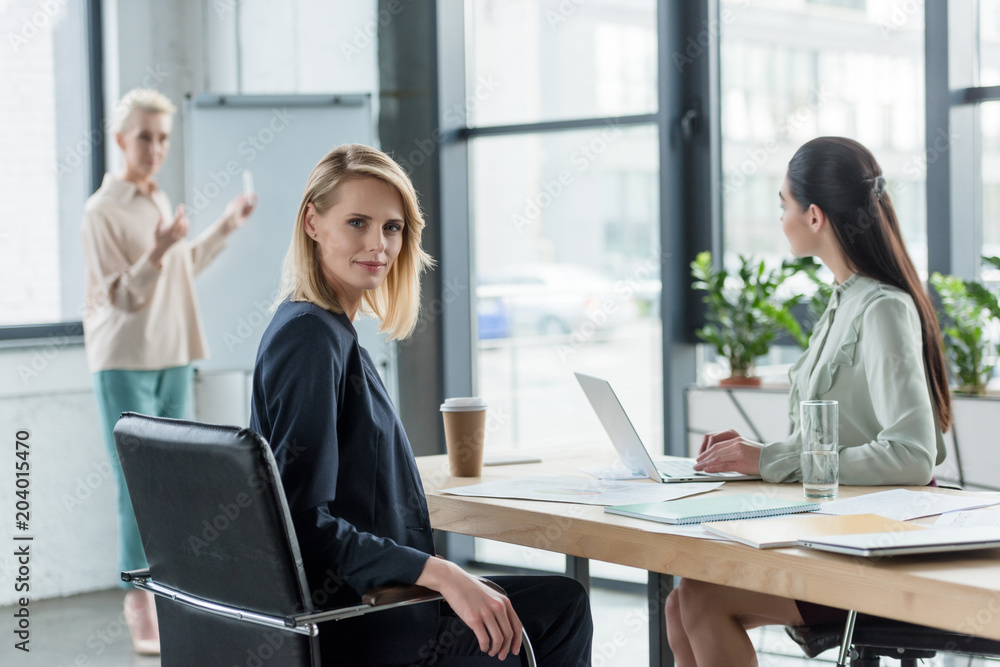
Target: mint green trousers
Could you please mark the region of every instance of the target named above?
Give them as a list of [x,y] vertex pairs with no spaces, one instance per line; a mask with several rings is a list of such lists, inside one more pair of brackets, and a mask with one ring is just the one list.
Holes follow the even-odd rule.
[[[117,485],[119,532],[119,571],[145,569],[147,564],[130,498],[113,438],[113,429],[121,414],[130,411],[155,416],[185,419],[193,372],[191,364],[159,370],[107,370],[94,373],[95,394],[102,423],[109,459]],[[119,585],[125,589],[132,586],[123,582]]]

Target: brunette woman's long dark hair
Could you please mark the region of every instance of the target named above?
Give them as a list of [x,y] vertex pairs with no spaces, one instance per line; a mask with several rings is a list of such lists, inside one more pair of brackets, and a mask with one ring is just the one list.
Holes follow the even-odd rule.
[[805,144],[797,151],[789,163],[787,175],[792,196],[804,210],[814,204],[825,213],[850,265],[860,274],[898,288],[910,295],[918,311],[922,332],[923,354],[934,404],[943,430],[947,431],[951,423],[951,405],[940,330],[934,309],[902,240],[898,221],[880,167],[871,152],[856,141],[839,137],[820,137]]

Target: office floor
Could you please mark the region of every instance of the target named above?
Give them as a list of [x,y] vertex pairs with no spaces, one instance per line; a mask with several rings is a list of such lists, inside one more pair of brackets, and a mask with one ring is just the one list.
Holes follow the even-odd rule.
[[[29,654],[14,650],[8,638],[0,646],[0,665],[18,667],[160,667],[159,659],[134,656],[121,610],[122,592],[113,590],[30,603],[31,637]],[[645,597],[637,594],[595,589],[592,594],[596,630],[593,667],[632,667],[648,663]],[[817,661],[807,661],[780,628],[754,631],[754,641],[760,653],[760,667],[801,667],[835,661],[835,651],[830,651]],[[981,667],[1000,664],[1000,661],[944,657],[940,657],[922,664],[931,667]],[[14,608],[0,608],[0,619],[11,619]],[[896,661],[885,661],[885,665],[897,665]]]

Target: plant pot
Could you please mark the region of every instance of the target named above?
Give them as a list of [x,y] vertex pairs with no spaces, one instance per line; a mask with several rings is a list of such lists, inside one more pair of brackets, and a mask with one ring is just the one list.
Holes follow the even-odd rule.
[[961,385],[953,388],[951,393],[970,396],[981,396],[987,393],[985,386],[977,387],[969,385]]
[[742,375],[735,375],[724,379],[720,380],[719,385],[725,387],[759,387],[761,384],[761,377]]

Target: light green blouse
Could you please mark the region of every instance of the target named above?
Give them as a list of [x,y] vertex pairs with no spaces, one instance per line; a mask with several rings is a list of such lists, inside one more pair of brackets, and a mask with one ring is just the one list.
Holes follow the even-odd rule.
[[769,443],[762,449],[760,461],[761,476],[768,482],[783,482],[801,479],[800,457],[800,400],[831,399],[839,402],[839,441],[840,483],[850,485],[925,485],[932,479],[934,467],[945,458],[945,447],[923,362],[921,329],[918,313],[910,296],[895,287],[855,274],[836,288],[828,306],[816,326],[808,348],[788,372],[791,383],[789,414],[793,427],[789,440]]

